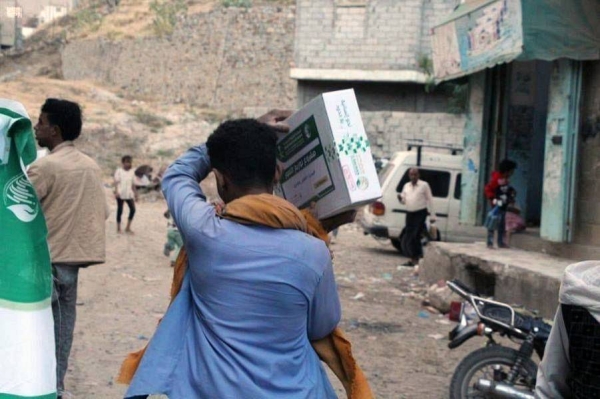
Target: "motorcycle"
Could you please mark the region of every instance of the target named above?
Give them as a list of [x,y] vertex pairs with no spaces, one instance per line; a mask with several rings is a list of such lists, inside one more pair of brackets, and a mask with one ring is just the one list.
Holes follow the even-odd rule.
[[[551,328],[542,318],[516,310],[507,304],[484,298],[457,279],[446,282],[449,288],[463,298],[464,302],[452,302],[449,318],[459,324],[449,333],[449,349],[455,349],[474,336],[481,336],[487,338],[486,346],[471,353],[462,360],[457,367],[452,378],[450,388],[450,399],[490,398],[533,399],[537,373],[537,364],[531,359],[534,350],[542,359]],[[518,350],[503,346],[496,342],[494,338],[495,334],[521,344]]]

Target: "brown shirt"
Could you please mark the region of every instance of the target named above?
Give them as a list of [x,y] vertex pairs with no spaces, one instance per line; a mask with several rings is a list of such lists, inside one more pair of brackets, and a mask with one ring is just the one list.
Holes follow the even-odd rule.
[[105,219],[109,216],[101,174],[101,170],[95,161],[75,148],[72,141],[67,141],[54,148],[50,154],[34,162],[29,169],[28,175],[37,192],[48,227],[48,239],[51,255],[52,263],[85,264],[103,263],[105,259]]

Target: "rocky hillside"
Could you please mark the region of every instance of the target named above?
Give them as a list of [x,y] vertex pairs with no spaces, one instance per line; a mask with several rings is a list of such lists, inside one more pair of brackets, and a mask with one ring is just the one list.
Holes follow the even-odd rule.
[[[84,131],[78,145],[100,162],[108,177],[124,153],[132,154],[138,163],[150,163],[158,170],[191,145],[202,141],[223,120],[230,117],[253,116],[273,106],[292,106],[294,101],[294,85],[287,75],[293,47],[293,1],[223,0],[219,1],[189,0],[150,1],[146,0],[122,0],[117,7],[109,7],[109,0],[93,0],[69,16],[45,27],[27,41],[21,52],[7,51],[0,56],[0,96],[22,101],[35,121],[44,98],[57,97],[75,100],[82,104],[85,116]],[[165,5],[179,4],[174,17],[165,22]]]

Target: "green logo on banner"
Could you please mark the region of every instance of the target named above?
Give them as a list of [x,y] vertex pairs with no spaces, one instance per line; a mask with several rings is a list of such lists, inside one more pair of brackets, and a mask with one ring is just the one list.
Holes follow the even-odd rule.
[[17,218],[23,222],[28,223],[34,220],[39,211],[39,206],[33,186],[31,184],[24,174],[21,174],[14,177],[6,183],[3,193],[3,198],[4,204]]
[[0,238],[0,264],[2,271],[0,275],[0,307],[6,308],[21,309],[29,304],[33,310],[40,308],[36,304],[50,299],[52,280],[50,257],[47,239],[47,228],[35,190],[24,172],[24,166],[30,164],[35,158],[36,149],[30,120],[25,116],[0,106],[0,139],[6,147],[1,148],[2,161],[0,165]]

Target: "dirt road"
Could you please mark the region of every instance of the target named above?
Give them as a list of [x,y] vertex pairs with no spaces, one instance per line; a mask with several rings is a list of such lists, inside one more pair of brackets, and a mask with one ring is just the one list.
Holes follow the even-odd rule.
[[[472,349],[482,344],[482,340],[474,340],[464,347],[451,352],[446,346],[446,334],[452,327],[440,316],[421,312],[420,301],[411,298],[411,292],[419,289],[419,283],[408,268],[398,268],[404,261],[389,244],[381,244],[369,237],[363,236],[356,224],[342,227],[334,246],[334,263],[343,310],[342,326],[353,343],[356,357],[367,375],[378,398],[398,399],[403,398],[435,399],[446,398],[451,374],[458,361]],[[122,398],[126,387],[116,384],[114,380],[125,354],[144,346],[152,335],[157,322],[166,309],[172,272],[168,260],[162,253],[166,232],[166,222],[162,215],[167,206],[162,200],[140,202],[133,227],[136,235],[117,235],[113,215],[108,223],[107,263],[82,270],[80,277],[77,325],[66,386],[76,399],[101,398]],[[338,383],[339,398],[345,397]]]

